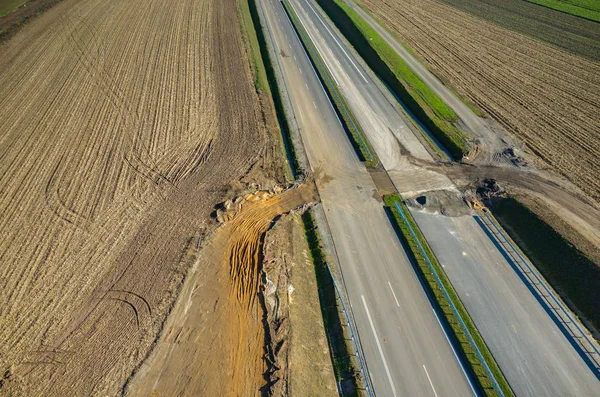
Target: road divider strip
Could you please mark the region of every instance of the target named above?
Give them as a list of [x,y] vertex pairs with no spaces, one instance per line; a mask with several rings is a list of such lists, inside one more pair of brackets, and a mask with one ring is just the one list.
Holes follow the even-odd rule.
[[345,129],[349,134],[352,144],[359,153],[359,155],[368,167],[375,168],[379,163],[378,159],[360,126],[339,90],[334,78],[318,51],[303,24],[297,15],[293,6],[286,0],[282,0],[281,2],[298,36],[317,72],[319,77],[324,84],[326,91],[333,103],[336,111],[340,116],[343,121]]
[[481,390],[487,396],[514,397],[512,390],[463,305],[434,254],[399,195],[393,194],[384,196],[384,204],[391,215],[391,219],[402,241],[424,280],[429,292],[433,297],[462,354]]
[[[319,5],[366,63],[394,94],[418,121],[423,126],[439,141],[455,160],[459,160],[470,151],[469,137],[457,127],[458,117],[451,108],[424,83],[393,48],[348,4],[342,0],[316,0]],[[425,138],[429,144],[433,144],[432,140],[424,133]]]

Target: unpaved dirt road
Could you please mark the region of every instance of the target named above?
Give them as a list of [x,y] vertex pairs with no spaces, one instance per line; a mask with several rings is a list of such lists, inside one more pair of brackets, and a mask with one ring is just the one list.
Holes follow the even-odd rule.
[[564,175],[596,200],[600,200],[600,135],[598,131],[600,108],[600,64],[551,47],[546,44],[508,30],[433,0],[364,0],[360,3],[419,55],[435,73],[505,126],[507,130],[523,140],[530,150],[546,163]]
[[[0,384],[0,394],[29,395],[115,395],[151,349],[192,260],[197,235],[205,228],[214,204],[223,200],[233,180],[255,180],[270,163],[278,147],[267,137],[239,27],[235,2],[210,0],[170,3],[145,0],[134,2],[86,0],[66,0],[31,23],[0,48],[0,336],[0,372],[6,377]],[[202,262],[196,272],[204,273]]]
[[277,216],[317,200],[314,184],[306,184],[256,201],[244,201],[233,219],[217,230],[212,242],[201,251],[197,264],[201,263],[213,275],[207,283],[206,272],[196,271],[186,282],[175,309],[170,316],[158,346],[133,381],[127,394],[133,396],[155,395],[160,396],[260,396],[261,387],[265,386],[264,374],[267,370],[266,362],[263,358],[265,338],[263,323],[263,303],[258,293],[261,280],[262,245],[268,228]]

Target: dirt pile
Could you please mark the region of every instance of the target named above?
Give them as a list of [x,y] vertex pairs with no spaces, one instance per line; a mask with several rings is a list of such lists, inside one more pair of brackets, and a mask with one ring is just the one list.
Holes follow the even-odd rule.
[[153,354],[133,380],[128,390],[128,395],[206,395],[245,396],[258,395],[271,385],[273,354],[265,345],[277,330],[265,326],[265,296],[269,296],[268,283],[263,295],[259,294],[262,274],[263,245],[266,232],[278,216],[318,201],[313,183],[297,185],[279,194],[268,192],[249,195],[243,200],[238,200],[239,210],[217,230],[213,240],[201,253],[197,263],[202,263],[215,274],[214,282],[206,282],[204,273],[196,273],[189,278]]
[[436,190],[432,191],[426,192],[405,200],[410,207],[425,211],[430,213],[439,214],[452,217],[466,215],[472,212],[464,200],[462,194],[455,190]]

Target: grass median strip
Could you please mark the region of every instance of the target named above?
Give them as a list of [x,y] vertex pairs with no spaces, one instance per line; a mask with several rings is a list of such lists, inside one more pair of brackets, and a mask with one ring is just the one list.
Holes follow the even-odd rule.
[[384,197],[384,203],[405,246],[418,268],[430,292],[443,315],[445,321],[452,331],[454,340],[460,348],[462,354],[483,393],[487,396],[514,396],[509,385],[488,349],[478,331],[424,237],[399,195],[391,194]]
[[250,42],[251,53],[253,58],[252,65],[257,68],[255,85],[258,91],[262,91],[272,99],[277,119],[281,132],[283,147],[288,164],[286,171],[286,175],[289,180],[293,180],[296,176],[304,171],[299,162],[297,153],[293,143],[290,126],[288,121],[289,119],[282,99],[281,92],[269,51],[267,45],[264,31],[261,24],[257,9],[256,0],[237,0],[241,3],[239,5]]
[[327,92],[334,104],[336,111],[342,119],[346,130],[350,136],[352,144],[368,167],[376,167],[379,162],[377,157],[355,117],[340,92],[324,62],[315,46],[298,17],[293,7],[288,1],[283,1],[284,7],[301,41],[318,73],[321,80],[323,82]]
[[399,55],[389,45],[353,8],[341,0],[316,0],[342,33],[371,68],[390,88],[404,104],[450,153],[454,159],[459,159],[469,151],[468,137],[456,127],[457,116],[410,68]]

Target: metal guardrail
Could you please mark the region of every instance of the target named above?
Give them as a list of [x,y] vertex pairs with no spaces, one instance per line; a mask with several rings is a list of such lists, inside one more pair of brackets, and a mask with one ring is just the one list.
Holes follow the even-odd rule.
[[480,351],[471,334],[462,319],[459,313],[451,299],[438,274],[431,262],[428,255],[423,248],[412,227],[408,221],[404,212],[398,203],[399,202],[394,202],[396,208],[401,216],[413,239],[416,243],[418,247],[437,283],[444,295],[453,313],[458,320],[460,325],[470,344],[474,350],[487,375],[492,382],[495,390],[501,397],[504,397],[504,394],[496,380],[486,361]]
[[[528,273],[533,275],[538,284],[541,285],[548,296],[546,296],[540,291],[536,287],[534,280],[530,280],[523,268],[522,270],[525,276],[532,283],[534,288],[539,294],[542,299],[549,307],[552,312],[556,312],[560,311],[578,331],[582,338],[584,338],[594,352],[589,352],[587,348],[583,345],[573,330],[569,328],[576,341],[589,357],[596,367],[596,376],[600,377],[600,352],[594,343],[589,339],[587,335],[579,326],[576,320],[569,314],[569,310],[566,309],[563,304],[550,289],[545,281],[540,278],[537,272],[532,267],[529,262],[521,255],[520,251],[511,241],[506,235],[504,231],[498,227],[495,220],[490,217],[487,213],[483,212],[485,218],[494,228],[497,233],[490,233],[495,236],[497,235],[501,236],[505,244],[509,246],[512,251],[517,255],[519,260],[513,257],[514,262],[520,261],[527,269]],[[550,297],[557,307],[554,307],[546,298]],[[559,320],[566,323],[560,314],[558,314]],[[502,247],[504,243],[495,237]],[[507,255],[512,256],[509,252],[506,252]],[[484,222],[485,226],[490,227]],[[595,353],[596,357],[591,356]],[[502,248],[506,251],[505,247]]]
[[347,310],[345,306],[344,301],[338,287],[334,277],[328,265],[327,264],[327,269],[333,282],[337,297],[341,304],[351,336],[355,349],[355,353],[359,360],[360,368],[363,378],[365,381],[365,386],[369,396],[374,397],[374,394],[370,383],[370,379],[367,372],[361,356],[360,351],[353,327]]

